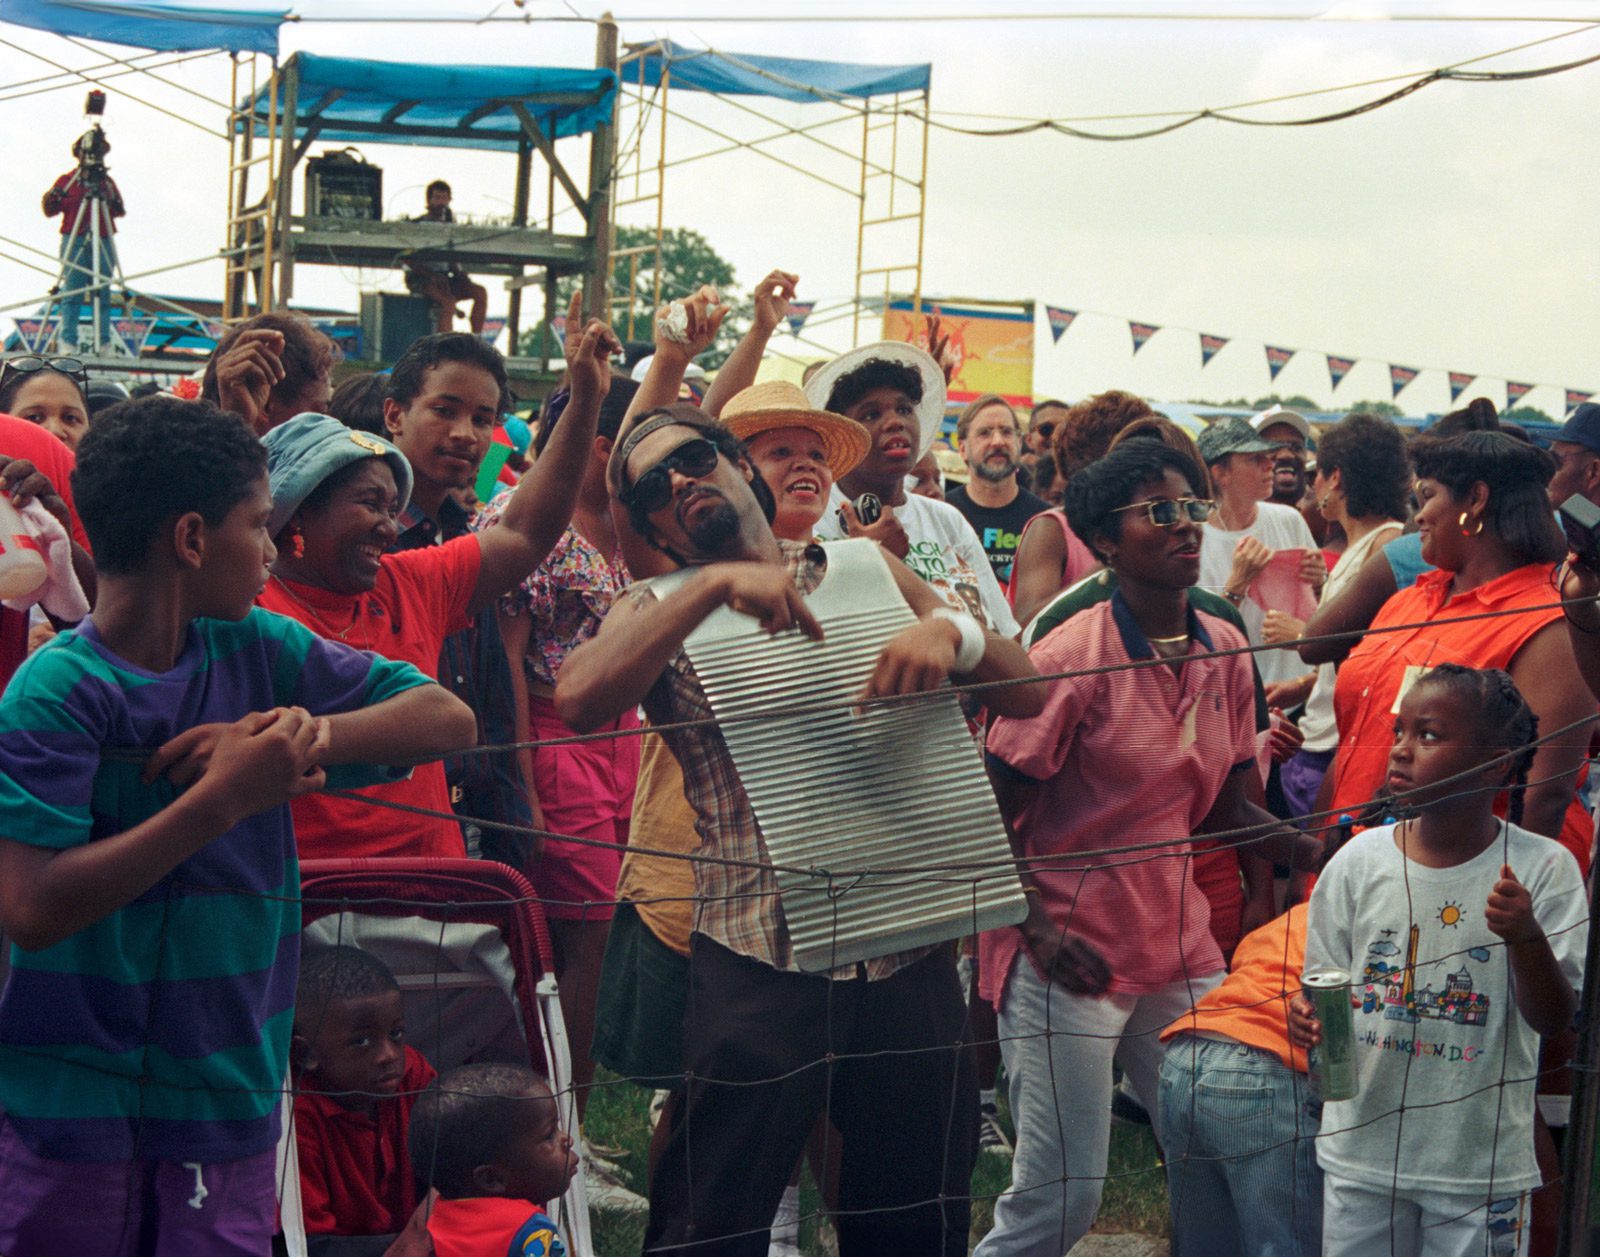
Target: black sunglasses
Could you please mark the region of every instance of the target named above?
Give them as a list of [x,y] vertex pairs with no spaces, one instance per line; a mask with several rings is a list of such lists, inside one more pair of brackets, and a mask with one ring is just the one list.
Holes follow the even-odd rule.
[[36,355],[25,355],[7,361],[0,372],[0,379],[13,374],[29,374],[44,370],[54,370],[75,380],[81,385],[86,385],[88,378],[87,368],[82,361],[74,357],[47,357]]
[[628,501],[648,515],[667,505],[672,496],[671,473],[675,470],[688,477],[700,477],[708,475],[716,468],[720,454],[715,444],[705,438],[694,438],[677,447],[656,464],[639,475],[628,492]]

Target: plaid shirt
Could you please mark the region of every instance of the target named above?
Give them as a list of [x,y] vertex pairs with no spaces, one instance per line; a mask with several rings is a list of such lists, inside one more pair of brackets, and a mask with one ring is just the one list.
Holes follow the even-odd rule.
[[[695,854],[707,858],[694,861],[697,899],[693,929],[729,949],[780,970],[797,971],[770,855],[720,727],[662,732],[683,770],[685,795],[695,813],[700,842]],[[680,649],[644,700],[644,708],[652,724],[709,719],[715,714],[688,655]],[[779,540],[783,561],[801,594],[808,595],[818,587],[827,569],[822,546]],[[928,955],[934,947],[923,947],[832,970],[828,977],[882,979]],[[631,586],[628,594],[641,599],[656,597],[647,583]]]

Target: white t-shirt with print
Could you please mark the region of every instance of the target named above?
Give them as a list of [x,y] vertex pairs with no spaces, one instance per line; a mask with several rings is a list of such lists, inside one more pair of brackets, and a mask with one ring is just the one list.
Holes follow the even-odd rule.
[[[1221,595],[1227,584],[1237,543],[1247,536],[1254,536],[1271,551],[1296,549],[1317,550],[1316,543],[1302,516],[1293,507],[1267,502],[1258,504],[1256,520],[1247,530],[1227,531],[1214,522],[1206,524],[1202,531],[1201,561],[1198,585]],[[1254,657],[1262,681],[1268,685],[1304,676],[1309,670],[1292,647],[1286,646],[1257,652]],[[1246,597],[1239,607],[1251,645],[1261,645],[1265,609],[1251,597]]]
[[[905,561],[908,567],[937,591],[953,607],[977,615],[999,636],[1013,638],[1021,631],[977,534],[960,512],[946,503],[916,494],[907,494],[905,503],[892,509],[911,542]],[[847,499],[836,484],[832,489],[827,509],[813,532],[818,542],[838,541],[846,535],[837,514]]]
[[1401,856],[1392,825],[1364,831],[1336,855],[1316,884],[1309,908],[1306,969],[1329,966],[1351,973],[1359,1092],[1353,1099],[1326,1104],[1317,1146],[1319,1161],[1328,1173],[1386,1190],[1392,1187],[1499,1199],[1536,1186],[1540,1180],[1534,1157],[1533,1126],[1539,1038],[1516,1007],[1505,943],[1485,924],[1484,907],[1504,863],[1530,892],[1535,914],[1564,973],[1576,990],[1582,978],[1588,903],[1574,856],[1556,842],[1501,821],[1501,835],[1475,859],[1451,868],[1429,868]]

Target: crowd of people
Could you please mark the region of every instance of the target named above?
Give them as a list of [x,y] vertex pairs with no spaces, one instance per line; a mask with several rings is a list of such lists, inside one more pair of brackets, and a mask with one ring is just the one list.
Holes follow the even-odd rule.
[[[0,1016],[0,1245],[5,1254],[267,1254],[280,1227],[277,1147],[288,1080],[304,1227],[316,1241],[360,1235],[395,1257],[564,1253],[559,1201],[578,1174],[594,1207],[644,1212],[644,1252],[798,1254],[800,1181],[808,1163],[844,1254],[967,1254],[978,1157],[1011,1158],[981,1257],[1060,1257],[1096,1223],[1116,1111],[1144,1115],[1162,1151],[1175,1254],[1549,1253],[1553,1137],[1537,1095],[1558,1090],[1581,984],[1593,835],[1585,768],[1600,692],[1600,562],[1569,550],[1554,509],[1574,493],[1600,506],[1600,406],[1580,406],[1547,452],[1478,402],[1408,442],[1389,420],[1358,412],[1321,428],[1281,406],[1190,432],[1123,391],[1031,407],[979,396],[954,425],[963,483],[941,474],[948,383],[939,360],[910,343],[869,344],[817,365],[802,384],[756,378],[799,280],[775,270],[754,289],[752,326],[709,384],[685,380],[729,311],[705,288],[664,311],[647,365],[626,374],[612,330],[570,311],[563,380],[540,407],[530,456],[487,503],[475,499],[480,467],[514,399],[502,356],[470,332],[422,337],[387,372],[333,383],[334,347],[298,315],[267,313],[228,330],[195,391],[100,404],[76,358],[18,357],[0,372],[0,485],[51,561],[45,590],[78,589],[87,616],[42,592],[0,610],[0,923],[11,948]],[[829,636],[810,595],[848,574],[876,584],[885,631],[855,701],[910,700],[955,686],[1009,839],[1019,906],[1015,923],[815,971],[800,965],[780,875],[691,642],[729,609],[773,635]],[[572,1067],[565,1087],[506,1060],[430,1061],[407,1041],[403,985],[373,951],[301,938],[299,859],[473,857],[509,865],[530,881],[547,928]],[[581,1133],[598,1066],[658,1094],[647,1182],[630,1182]],[[1308,1072],[1341,1034],[1300,991],[1311,970],[1338,973],[1354,1018],[1354,1092],[1324,1099]],[[798,745],[786,787],[802,808],[831,788]]]

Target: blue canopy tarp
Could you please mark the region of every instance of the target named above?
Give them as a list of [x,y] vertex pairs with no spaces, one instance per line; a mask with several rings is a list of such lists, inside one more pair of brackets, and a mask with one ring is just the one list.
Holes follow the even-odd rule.
[[0,20],[63,35],[165,51],[217,49],[277,55],[280,26],[291,6],[271,0],[230,0],[225,4],[200,4],[177,0],[0,0]]
[[[521,104],[551,139],[585,134],[611,119],[617,87],[616,75],[609,70],[553,67],[433,65],[321,56],[302,52],[294,55],[284,67],[298,76],[296,138],[312,134],[325,141],[356,141],[515,150],[524,131],[512,105]],[[253,104],[257,115],[265,118],[269,97],[264,87]]]
[[729,95],[753,95],[804,103],[928,90],[931,79],[931,64],[893,65],[857,64],[727,53],[687,48],[665,40],[656,51],[648,52],[625,70],[628,82],[636,84],[642,71],[644,85],[658,86],[664,71],[670,70],[670,87]]

